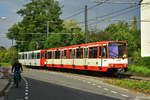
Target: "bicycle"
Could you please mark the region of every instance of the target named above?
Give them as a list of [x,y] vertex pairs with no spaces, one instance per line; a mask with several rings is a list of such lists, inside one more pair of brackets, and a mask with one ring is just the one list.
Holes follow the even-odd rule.
[[16,86],[17,89],[19,87],[19,83],[21,80],[21,74],[19,73],[22,73],[17,71],[15,72],[14,73],[14,83]]

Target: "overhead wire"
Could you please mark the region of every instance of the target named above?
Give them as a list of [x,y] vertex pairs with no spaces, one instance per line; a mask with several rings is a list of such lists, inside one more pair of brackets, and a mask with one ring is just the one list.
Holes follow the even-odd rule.
[[[108,20],[110,21],[110,19],[114,18],[114,17],[122,16],[123,15],[131,12],[131,11],[133,11],[138,8],[131,7],[130,9],[127,10],[127,11],[125,10],[121,12],[119,12],[117,15],[113,15],[113,16],[112,15],[110,17],[104,18],[104,17],[99,17],[98,19],[93,19],[93,21],[107,21]],[[128,10],[130,10],[129,12]],[[131,10],[132,9],[132,10]]]
[[[106,19],[103,18],[95,19],[95,21],[121,21],[121,18],[120,20],[114,19],[111,20],[111,18],[115,17],[118,16],[116,17],[121,16],[132,11],[133,10],[138,9],[133,7],[135,9],[129,8],[131,9],[132,9],[132,10],[124,12],[123,10],[123,13],[121,13],[117,15],[113,16],[110,18],[104,18]],[[137,20],[140,22],[150,22],[150,20]],[[132,20],[131,20],[127,20],[125,21],[132,22]],[[144,10],[145,10],[145,9],[144,8]]]
[[[135,10],[131,8],[133,8],[139,5],[133,5],[135,6],[131,6],[117,11],[109,13],[109,14],[104,15],[100,17],[95,18],[97,19],[91,19],[87,21],[92,21],[93,20],[98,21],[98,19],[101,19],[101,21],[104,20],[102,21],[106,21],[106,19],[102,19],[103,18],[106,16],[111,16],[111,15],[116,13],[124,11],[123,12],[126,10],[130,9]],[[150,2],[145,2],[147,3],[140,4],[145,6],[150,5]],[[113,17],[120,16],[126,13],[121,13],[121,14],[114,16],[111,17]],[[150,21],[144,20],[141,21],[148,22]],[[131,11],[132,10],[128,11],[127,13]],[[137,4],[138,4],[138,3],[137,2]],[[145,10],[145,9],[144,8],[144,10]],[[110,19],[109,20],[110,22]]]
[[[93,19],[89,19],[88,22],[97,21],[100,20],[103,21],[104,19],[105,18],[106,21],[106,18],[105,17],[111,16],[111,17],[108,18],[111,18],[111,17],[116,17],[116,16],[119,16],[125,14],[125,12],[123,11],[129,10],[135,7],[137,7],[137,5],[132,6],[121,9],[110,13],[100,16]],[[84,22],[79,22],[78,24],[84,24]],[[130,12],[130,11],[127,11]],[[116,14],[118,14],[116,15]],[[97,23],[95,22],[95,23]],[[137,9],[137,8],[136,8]],[[123,13],[122,12],[123,12]],[[114,15],[115,14],[115,15]],[[113,16],[112,16],[113,15]],[[82,27],[82,26],[81,27]]]
[[[84,12],[84,8],[81,8],[80,11],[76,12],[73,14],[69,16],[64,18],[65,19],[69,19],[78,15],[79,15]],[[92,9],[98,6],[103,4],[104,3],[101,3],[94,5],[86,9],[88,10]],[[104,2],[108,1],[110,0],[106,0]]]

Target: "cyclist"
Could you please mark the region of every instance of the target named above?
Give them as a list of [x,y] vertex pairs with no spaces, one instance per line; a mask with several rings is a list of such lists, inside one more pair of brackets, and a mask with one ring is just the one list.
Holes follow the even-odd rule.
[[14,74],[14,81],[15,79],[15,75],[18,74],[19,80],[20,82],[21,80],[21,73],[23,70],[22,66],[19,62],[18,60],[12,65],[12,69],[11,70]]

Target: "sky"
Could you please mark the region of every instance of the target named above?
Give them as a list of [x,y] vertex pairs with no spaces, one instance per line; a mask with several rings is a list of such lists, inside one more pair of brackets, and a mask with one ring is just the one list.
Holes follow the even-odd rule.
[[[103,1],[101,0],[56,0],[60,2],[60,6],[62,6],[62,13],[61,18],[65,20],[75,20],[79,22],[80,22],[82,23],[78,25],[82,27],[85,25],[82,22],[84,22],[84,8],[86,4],[88,7],[89,8],[93,7],[93,8],[88,10],[88,20],[93,19],[98,19],[98,21],[96,20],[92,22],[89,21],[88,24],[89,24],[88,26],[89,30],[95,29],[102,30],[106,28],[109,25],[118,21],[116,20],[123,20],[129,22],[129,24],[133,16],[136,16],[139,20],[140,16],[140,11],[138,6],[129,4],[106,4],[98,5],[96,4],[99,4],[94,1]],[[18,15],[16,13],[19,9],[23,8],[25,4],[29,2],[29,0],[0,0],[0,17],[6,17],[6,19],[0,19],[0,46],[4,46],[4,47],[8,48],[12,45],[11,40],[10,40],[3,36],[4,35],[8,32],[8,30],[13,24],[17,23],[23,19]],[[116,1],[123,2],[138,2],[141,0],[109,0],[111,1],[118,2]],[[71,16],[79,12],[82,12],[76,16],[73,17]],[[102,18],[108,20],[102,21],[101,15],[102,16],[106,16]],[[127,10],[122,10],[122,9],[126,9]]]

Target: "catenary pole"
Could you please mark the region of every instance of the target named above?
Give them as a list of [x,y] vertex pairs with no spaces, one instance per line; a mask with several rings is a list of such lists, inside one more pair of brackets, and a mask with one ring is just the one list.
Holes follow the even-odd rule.
[[46,36],[48,39],[49,31],[49,21],[47,21],[47,32]]
[[87,5],[85,5],[85,35],[84,33],[85,39],[85,43],[87,43],[88,39],[88,31],[87,18]]

